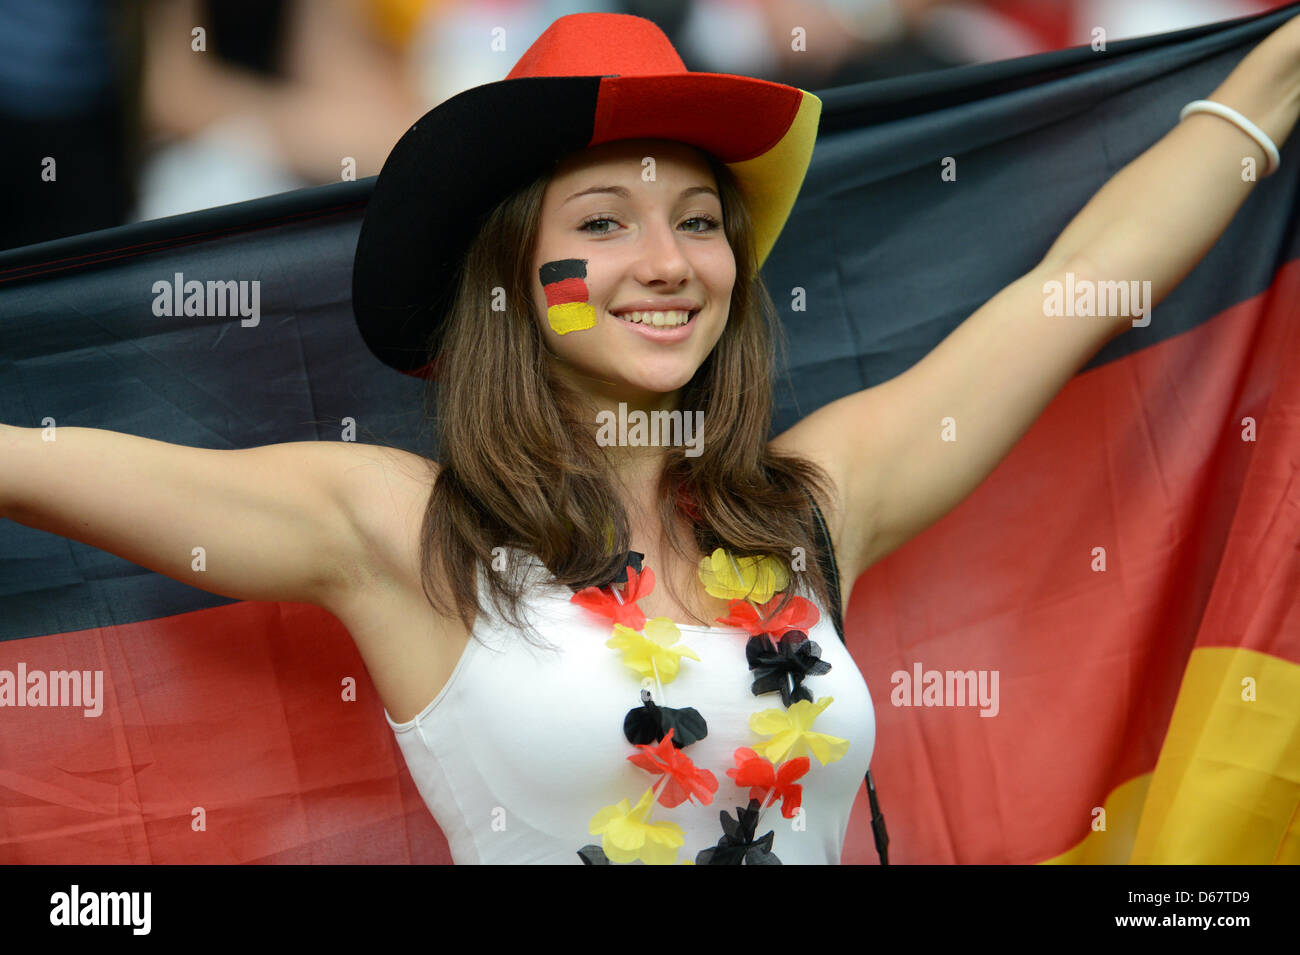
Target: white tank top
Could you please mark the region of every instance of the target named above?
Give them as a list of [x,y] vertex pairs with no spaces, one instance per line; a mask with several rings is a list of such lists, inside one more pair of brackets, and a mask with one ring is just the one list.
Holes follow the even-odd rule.
[[[399,724],[384,710],[418,790],[448,841],[454,864],[584,864],[577,851],[603,839],[588,829],[597,811],[626,799],[631,807],[660,778],[626,759],[639,751],[622,732],[626,712],[641,705],[641,679],[606,642],[613,635],[611,620],[570,602],[573,591],[557,582],[537,557],[524,554],[528,587],[520,610],[555,651],[536,646],[494,614],[479,570],[480,613],[469,641],[444,688],[415,719]],[[700,659],[683,658],[676,678],[663,686],[659,706],[696,708],[707,722],[707,736],[681,750],[697,767],[711,770],[719,785],[709,805],[691,799],[671,808],[655,803],[647,822],[672,821],[684,828],[685,842],[677,851],[677,862],[691,861],[724,836],[720,811],[734,817],[749,804],[749,786],[739,787],[725,771],[735,767],[734,750],[768,740],[749,728],[750,715],[765,709],[785,709],[778,692],[755,695],[744,648],[751,635],[741,628],[678,624],[683,641]],[[862,675],[838,635],[826,607],[817,604],[821,617],[809,633],[831,671],[803,678],[815,701],[830,695],[834,701],[816,717],[811,730],[849,740],[846,755],[824,766],[814,756],[802,779],[802,813],[785,819],[779,799],[764,810],[754,838],[774,832],[770,850],[782,864],[839,864],[851,810],[870,763],[875,737],[873,702]]]

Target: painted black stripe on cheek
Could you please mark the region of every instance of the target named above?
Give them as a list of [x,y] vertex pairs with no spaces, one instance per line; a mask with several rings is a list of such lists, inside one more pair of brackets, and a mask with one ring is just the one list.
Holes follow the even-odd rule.
[[539,270],[541,284],[546,285],[566,279],[586,277],[586,260],[580,259],[565,259],[544,263]]

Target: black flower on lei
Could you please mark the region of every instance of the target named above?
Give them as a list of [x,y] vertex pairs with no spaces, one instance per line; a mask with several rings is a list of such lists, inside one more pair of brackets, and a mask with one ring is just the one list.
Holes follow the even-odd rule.
[[757,841],[753,838],[761,805],[759,799],[751,799],[747,808],[737,807],[737,816],[734,820],[725,810],[718,813],[725,833],[715,846],[700,851],[696,858],[696,865],[781,865],[781,861],[771,851],[775,831],[770,831]]
[[680,749],[707,736],[707,724],[702,715],[693,706],[678,709],[657,706],[647,689],[641,689],[642,706],[631,710],[625,715],[624,728],[625,737],[632,743],[638,745],[659,743],[671,729],[675,730],[672,741],[676,748]]
[[769,634],[752,637],[746,645],[746,655],[750,669],[756,673],[751,692],[756,695],[779,691],[784,705],[788,708],[793,701],[814,701],[811,692],[801,684],[806,676],[825,674],[831,669],[831,664],[820,659],[821,647],[804,632],[791,630],[782,636],[776,649],[772,647]]

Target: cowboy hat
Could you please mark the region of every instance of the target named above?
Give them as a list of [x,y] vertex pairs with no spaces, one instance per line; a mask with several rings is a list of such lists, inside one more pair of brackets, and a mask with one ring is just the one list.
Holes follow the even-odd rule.
[[398,140],[379,173],[363,219],[354,260],[352,294],[354,314],[363,340],[381,362],[418,378],[436,377],[432,361],[457,285],[457,273],[475,230],[498,201],[535,179],[565,155],[616,140],[647,138],[679,141],[707,151],[732,171],[751,210],[757,262],[761,267],[788,218],[810,162],[821,109],[820,99],[798,88],[744,76],[688,71],[665,34],[652,21],[629,14],[585,13],[560,17],[527,49],[504,80],[464,90],[426,113]]

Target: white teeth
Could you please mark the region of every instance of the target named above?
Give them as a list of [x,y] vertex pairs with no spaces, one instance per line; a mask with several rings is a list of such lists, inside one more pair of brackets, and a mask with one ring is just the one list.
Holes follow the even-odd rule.
[[618,317],[625,321],[662,327],[673,327],[683,325],[689,320],[691,312],[681,310],[671,310],[669,311],[638,311],[622,313]]

